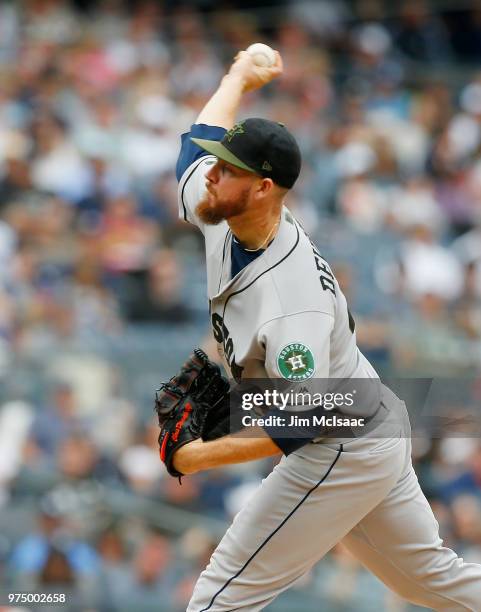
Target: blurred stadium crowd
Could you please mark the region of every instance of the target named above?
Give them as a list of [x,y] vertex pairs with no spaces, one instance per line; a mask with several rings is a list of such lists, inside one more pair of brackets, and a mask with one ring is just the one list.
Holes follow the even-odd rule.
[[[435,10],[422,0],[399,1],[395,14],[380,0],[272,2],[254,11],[239,2],[122,2],[70,3],[59,0],[26,0],[0,3],[0,543],[0,582],[6,588],[70,593],[72,609],[181,611],[224,526],[272,466],[268,461],[185,478],[182,486],[165,475],[157,456],[151,397],[157,383],[173,374],[190,351],[209,334],[202,243],[194,231],[177,220],[175,166],[180,134],[187,130],[236,51],[257,40],[269,42],[283,55],[286,70],[281,80],[245,100],[243,115],[269,117],[286,123],[299,139],[304,159],[303,174],[288,202],[336,271],[356,319],[360,347],[384,376],[479,377],[481,361],[481,72],[481,11],[474,1],[471,8]],[[415,438],[416,469],[435,510],[445,540],[468,560],[481,562],[481,444],[478,438],[447,437],[433,440],[428,436]],[[319,610],[346,612],[414,610],[395,599],[340,548],[323,560],[300,587],[280,597],[271,610]],[[473,393],[479,405],[481,386]]]

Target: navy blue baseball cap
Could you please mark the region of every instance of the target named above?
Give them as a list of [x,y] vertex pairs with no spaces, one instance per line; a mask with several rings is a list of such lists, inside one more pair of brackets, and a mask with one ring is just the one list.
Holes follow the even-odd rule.
[[279,186],[289,189],[293,186],[299,175],[301,167],[301,154],[296,140],[283,124],[261,118],[249,118],[234,125],[223,137],[221,141],[195,138],[190,138],[193,142],[208,152],[233,165],[266,178],[270,178]]

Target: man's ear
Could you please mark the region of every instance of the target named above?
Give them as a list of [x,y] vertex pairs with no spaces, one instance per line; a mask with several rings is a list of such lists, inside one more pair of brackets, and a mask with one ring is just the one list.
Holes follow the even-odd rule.
[[275,186],[271,178],[261,178],[257,183],[254,190],[253,194],[254,198],[259,199],[264,198],[272,193]]

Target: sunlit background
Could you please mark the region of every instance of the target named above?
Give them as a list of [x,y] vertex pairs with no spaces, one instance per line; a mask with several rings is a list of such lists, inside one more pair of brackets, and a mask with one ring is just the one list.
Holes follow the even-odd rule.
[[[180,134],[190,126],[237,51],[259,40],[281,51],[286,68],[281,80],[244,100],[243,116],[262,116],[284,122],[300,141],[304,162],[302,175],[288,203],[334,268],[356,319],[359,346],[383,376],[479,376],[481,360],[481,70],[481,9],[478,2],[362,1],[231,2],[210,0],[153,2],[28,0],[0,3],[0,582],[3,591],[67,592],[73,610],[183,612],[197,577],[233,515],[272,467],[271,459],[185,478],[181,486],[167,475],[158,459],[151,395],[159,382],[170,377],[196,345],[210,346],[202,237],[177,219],[175,166]],[[476,439],[425,437],[415,439],[416,471],[437,515],[443,538],[467,560],[481,562],[481,443]],[[274,612],[410,612],[416,609],[400,602],[338,546],[303,581],[268,608]]]

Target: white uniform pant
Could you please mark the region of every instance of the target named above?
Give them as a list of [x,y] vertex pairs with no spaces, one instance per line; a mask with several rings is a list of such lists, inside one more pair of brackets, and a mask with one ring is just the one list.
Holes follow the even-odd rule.
[[443,546],[438,531],[438,524],[421,490],[411,462],[411,439],[401,436],[387,439],[360,438],[341,444],[308,444],[296,452],[282,459],[244,508],[238,513],[197,582],[187,612],[260,611],[292,585],[340,540],[359,560],[391,589],[412,603],[445,612],[481,612],[481,565],[465,563],[451,550]]

